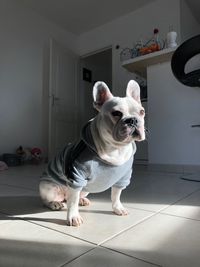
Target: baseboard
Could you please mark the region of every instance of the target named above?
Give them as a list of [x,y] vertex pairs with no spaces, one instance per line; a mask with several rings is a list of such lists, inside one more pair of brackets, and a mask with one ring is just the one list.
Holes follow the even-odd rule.
[[148,171],[160,172],[177,173],[183,173],[184,171],[183,165],[163,164],[148,164]]
[[194,173],[199,172],[200,174],[200,165],[184,165],[184,173]]
[[134,159],[134,163],[137,165],[148,165],[148,160],[146,159]]
[[136,160],[134,164],[136,165],[136,169],[143,170],[145,170],[153,172],[163,172],[185,174],[200,173],[200,165],[187,165],[169,164],[151,164],[147,162],[149,161],[138,161]]

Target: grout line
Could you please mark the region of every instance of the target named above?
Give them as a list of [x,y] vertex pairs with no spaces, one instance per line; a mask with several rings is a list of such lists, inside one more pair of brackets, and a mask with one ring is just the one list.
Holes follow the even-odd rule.
[[[65,233],[56,229],[53,229],[49,227],[45,226],[42,225],[33,221],[29,220],[28,221],[26,217],[17,217],[19,216],[14,217],[14,215],[3,212],[0,211],[1,214],[7,216],[9,221],[10,218],[10,220],[14,219],[12,220],[19,220],[29,223],[36,225],[45,229],[47,229],[64,235],[69,236],[75,239],[77,239],[86,243],[88,243],[95,246],[98,246],[98,244],[92,242],[79,237],[74,236],[68,233]],[[67,225],[66,226],[67,228]]]
[[197,192],[200,191],[200,187],[199,189],[197,189],[194,191],[188,194],[183,197],[182,197],[169,205],[168,206],[161,209],[160,209],[158,213],[162,213],[162,212],[171,206],[172,206],[181,201],[184,199],[185,199]]
[[136,207],[132,206],[132,207],[128,205],[126,205],[126,202],[123,202],[124,206],[128,208],[129,209],[143,211],[148,212],[155,213],[158,211],[143,208]]
[[119,251],[112,248],[105,247],[101,246],[98,247],[103,248],[117,253],[130,257],[130,258],[138,260],[152,265],[155,266],[160,267],[164,267],[158,264],[154,263],[153,263],[149,261],[147,261],[143,259],[133,256],[130,255],[125,253],[126,252]]
[[95,246],[94,248],[92,248],[89,250],[76,257],[73,259],[72,259],[65,263],[58,267],[62,267],[66,265],[71,263],[72,262],[85,255],[93,250],[97,249],[96,248]]
[[187,197],[192,194],[200,190],[199,188],[198,190],[196,190],[184,197],[162,208],[157,211],[143,210],[144,209],[134,208],[131,209],[135,209],[151,212],[152,214],[148,216],[137,222],[137,223],[130,226],[125,229],[124,229],[111,237],[110,237],[103,241],[98,244],[100,246],[101,246],[106,242],[131,229],[132,228],[133,228],[138,225],[148,220],[154,216],[159,215],[157,214],[162,214],[162,211],[168,208],[172,205],[173,205],[186,197]]
[[13,217],[17,219],[17,220],[21,220],[38,226],[52,231],[57,232],[63,235],[69,236],[73,238],[95,246],[89,250],[78,256],[68,262],[67,262],[60,266],[61,267],[74,261],[80,257],[84,256],[85,255],[89,252],[99,247],[100,248],[108,249],[109,250],[129,257],[147,263],[152,264],[152,266],[162,267],[162,266],[139,258],[135,257],[114,249],[103,246],[104,243],[127,231],[130,229],[156,215],[157,214],[152,214],[137,222],[137,223],[126,228],[116,234],[97,244],[78,237],[74,236],[73,235],[64,233],[58,230],[47,227],[26,219],[26,217]]
[[[98,244],[100,246],[104,247],[103,244],[104,244],[108,241],[116,237],[140,224],[159,214],[166,214],[161,212],[163,211],[176,203],[188,197],[194,193],[200,191],[200,189],[198,189],[194,191],[183,197],[178,200],[177,200],[171,204],[167,205],[167,207],[164,207],[150,215],[146,217],[140,221],[133,225],[124,229],[120,232],[119,232],[111,237],[110,237],[103,241]],[[191,220],[194,220],[192,219],[188,218]],[[200,220],[196,220],[194,221],[198,221]],[[172,214],[171,216],[173,216]]]
[[200,219],[196,219],[182,216],[178,215],[171,214],[162,212],[159,214],[173,217],[185,219],[192,221],[200,222]]
[[[73,236],[72,234],[66,233],[63,232],[56,229],[53,229],[49,227],[41,225],[42,224],[36,223],[34,222],[29,220],[25,220],[26,218],[25,216],[24,218],[20,218],[23,220],[27,222],[41,227],[55,232],[68,236],[73,237],[71,238],[77,239],[86,243],[88,243],[92,245],[97,246],[98,244],[92,242],[79,237]],[[67,225],[66,226],[67,228]]]
[[158,214],[156,213],[154,213],[142,219],[136,223],[130,226],[125,229],[124,229],[110,237],[109,237],[103,241],[97,244],[100,246],[101,246],[108,241],[120,235],[125,232],[126,232],[132,228],[133,228],[138,225],[144,222],[145,221],[149,220],[150,218]]

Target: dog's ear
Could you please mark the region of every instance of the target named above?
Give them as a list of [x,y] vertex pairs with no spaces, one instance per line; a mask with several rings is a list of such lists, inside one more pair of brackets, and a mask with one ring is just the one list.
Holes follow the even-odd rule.
[[139,84],[135,81],[134,80],[130,80],[127,86],[126,92],[126,96],[134,98],[138,103],[141,103],[140,94],[140,88]]
[[113,96],[108,87],[104,82],[99,81],[95,83],[93,89],[93,97],[94,101],[93,104],[94,108],[96,108],[99,112],[104,102],[112,98]]

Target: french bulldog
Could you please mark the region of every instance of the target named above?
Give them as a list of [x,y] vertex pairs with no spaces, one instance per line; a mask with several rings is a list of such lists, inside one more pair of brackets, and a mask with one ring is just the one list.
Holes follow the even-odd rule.
[[104,191],[111,187],[111,196],[113,212],[118,215],[126,215],[130,212],[121,204],[120,197],[122,190],[126,188],[130,182],[132,171],[133,158],[136,151],[136,146],[135,141],[141,141],[145,139],[144,119],[145,115],[145,111],[141,104],[140,95],[140,87],[136,81],[132,80],[127,84],[126,97],[117,97],[113,96],[107,85],[100,81],[95,83],[93,90],[94,107],[97,109],[98,113],[96,117],[88,122],[83,128],[81,138],[79,142],[75,144],[68,144],[49,162],[40,182],[39,188],[42,201],[48,207],[53,210],[59,210],[63,208],[63,203],[67,202],[67,219],[66,224],[70,226],[79,226],[84,222],[79,213],[78,205],[89,205],[91,201],[86,197],[90,193],[95,193]]

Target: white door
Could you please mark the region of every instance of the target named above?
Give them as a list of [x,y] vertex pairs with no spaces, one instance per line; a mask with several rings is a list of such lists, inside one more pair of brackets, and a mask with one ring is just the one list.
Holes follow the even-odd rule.
[[60,44],[55,41],[56,40],[51,39],[50,44],[50,70],[49,93],[49,155],[48,155],[50,159],[53,156],[65,145],[70,142],[73,142],[77,137],[77,126],[78,108],[77,101],[78,67],[78,56],[64,47]]

